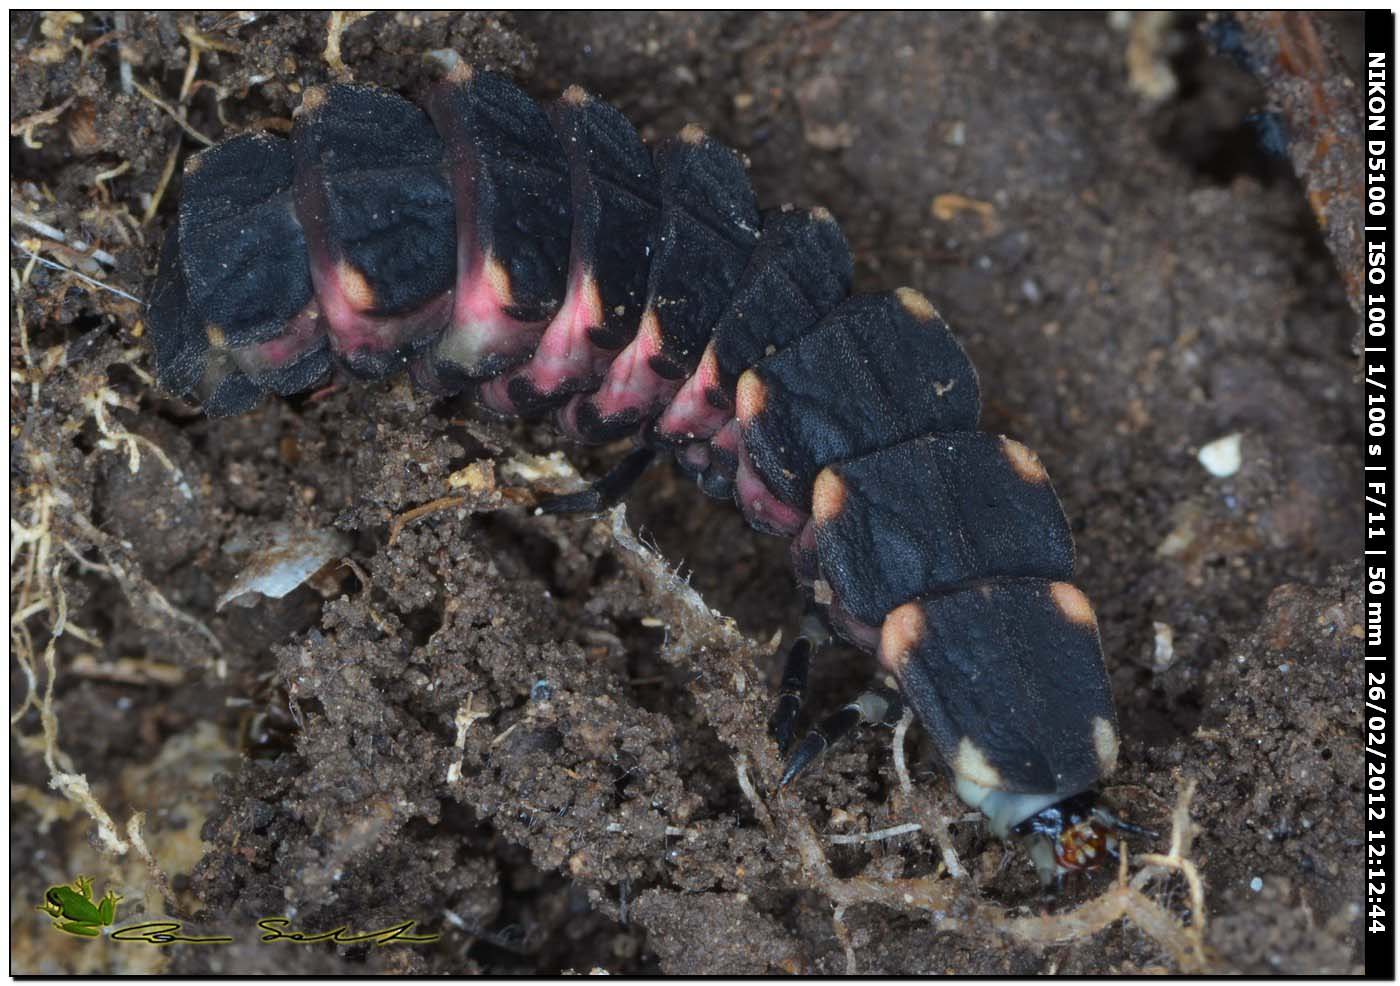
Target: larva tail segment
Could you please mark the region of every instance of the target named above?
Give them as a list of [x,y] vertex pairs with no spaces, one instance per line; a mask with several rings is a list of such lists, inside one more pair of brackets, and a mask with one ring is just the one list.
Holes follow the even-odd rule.
[[652,157],[629,121],[611,104],[589,97],[580,87],[572,87],[550,107],[549,116],[568,160],[573,221],[566,292],[562,306],[542,334],[532,358],[517,370],[482,386],[480,402],[505,413],[536,415],[557,407],[574,395],[595,391],[619,350],[634,338],[645,302],[649,239],[660,206]]
[[572,220],[568,161],[544,110],[503,76],[482,70],[454,71],[431,89],[427,101],[428,113],[443,141],[453,204],[446,213],[455,216],[455,261],[452,307],[447,327],[417,371],[418,379],[449,392],[494,377],[530,359],[544,330],[564,302]]
[[242,414],[256,405],[267,391],[288,395],[313,385],[330,370],[329,352],[313,293],[305,240],[292,211],[293,162],[287,142],[264,135],[241,135],[200,153],[186,164],[179,219],[166,238],[151,298],[151,323],[157,375],[163,387],[175,393],[197,395],[211,416]]

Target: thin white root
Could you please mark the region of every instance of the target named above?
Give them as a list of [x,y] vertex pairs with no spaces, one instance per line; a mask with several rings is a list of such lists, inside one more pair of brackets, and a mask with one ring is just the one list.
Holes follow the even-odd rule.
[[907,707],[895,729],[893,737],[893,757],[895,769],[899,780],[900,788],[906,799],[912,796],[912,784],[906,761],[905,748],[905,742],[908,730],[913,720],[913,711]]
[[458,711],[455,718],[456,733],[454,748],[457,752],[457,758],[449,767],[446,779],[448,784],[453,784],[460,780],[467,734],[474,722],[480,719],[490,719],[490,714],[484,711],[473,710],[474,693],[470,693],[466,702]]
[[11,206],[10,213],[12,223],[24,226],[49,239],[66,245],[76,252],[84,254],[109,267],[116,265],[116,258],[107,251],[93,248],[84,241],[70,238],[59,229],[27,213],[21,209]]
[[29,257],[31,260],[51,269],[57,270],[72,276],[91,286],[118,296],[130,301],[140,304],[141,299],[125,291],[108,285],[72,268],[48,259],[41,256],[19,241],[11,239],[11,244]]
[[750,804],[759,820],[766,830],[770,833],[775,831],[774,824],[771,814],[755,789],[749,776],[749,764],[747,755],[741,753],[735,760],[737,778],[740,789]]
[[857,844],[867,842],[880,841],[919,831],[924,827],[920,824],[910,822],[866,833],[840,834],[827,834],[826,839],[833,844]]

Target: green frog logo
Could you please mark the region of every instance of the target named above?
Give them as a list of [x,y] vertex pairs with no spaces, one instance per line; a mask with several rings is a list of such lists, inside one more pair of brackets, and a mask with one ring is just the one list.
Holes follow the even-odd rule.
[[115,920],[117,904],[123,897],[109,890],[98,903],[94,901],[92,879],[78,875],[71,885],[60,885],[51,887],[46,891],[44,903],[36,906],[37,910],[43,911],[51,917],[54,928],[67,934],[82,937],[96,938],[102,934],[102,928],[111,926]]

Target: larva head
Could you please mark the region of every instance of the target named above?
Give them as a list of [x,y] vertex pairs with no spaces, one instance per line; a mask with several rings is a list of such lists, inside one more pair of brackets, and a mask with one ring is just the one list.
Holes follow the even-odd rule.
[[1054,803],[1035,812],[1011,827],[1011,834],[1024,841],[1044,884],[1057,884],[1066,874],[1094,869],[1119,857],[1120,834],[1152,835],[1146,830],[1122,821],[1098,803],[1098,792],[1089,790]]

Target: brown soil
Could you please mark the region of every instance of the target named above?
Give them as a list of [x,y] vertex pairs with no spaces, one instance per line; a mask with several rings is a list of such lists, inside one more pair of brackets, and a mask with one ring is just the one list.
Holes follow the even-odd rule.
[[[1026,857],[965,821],[917,727],[908,736],[913,792],[900,790],[888,730],[866,730],[782,796],[764,726],[778,665],[773,635],[793,632],[799,612],[783,549],[663,468],[648,474],[626,514],[664,563],[610,519],[531,517],[522,463],[564,446],[545,426],[489,423],[465,401],[433,402],[399,382],[269,403],[248,417],[213,422],[153,388],[139,304],[30,259],[25,249],[142,297],[175,208],[179,177],[162,186],[167,161],[198,149],[154,95],[209,139],[288,119],[303,87],[333,78],[324,14],[79,16],[11,14],[12,205],[69,238],[12,227],[11,464],[12,517],[29,530],[13,570],[12,710],[40,687],[12,730],[12,970],[227,972],[835,972],[1118,973],[1163,970],[1343,973],[1359,968],[1361,855],[1359,406],[1353,380],[1355,319],[1297,180],[1243,122],[1266,98],[1242,68],[1208,52],[1198,21],[968,14],[372,15],[343,31],[345,74],[417,94],[428,80],[421,53],[449,46],[548,97],[575,81],[617,103],[651,139],[696,120],[749,156],[761,202],[825,203],[842,221],[857,255],[860,288],[914,284],[932,297],[980,367],[986,426],[1037,448],[1076,526],[1081,584],[1096,602],[1125,743],[1109,798],[1164,836],[1133,851],[1167,854],[1178,795],[1194,781],[1181,859],[1078,881],[1058,901],[1041,898]],[[125,895],[118,922],[165,913],[236,944],[161,948],[59,937],[32,905],[81,871]],[[244,560],[234,550],[280,523],[344,532],[351,561],[278,601],[214,609]],[[412,918],[442,938],[429,945],[263,945],[253,922],[273,914],[308,930],[381,927]],[[816,668],[810,712],[830,709],[869,679],[869,660],[833,649]],[[1219,479],[1196,462],[1200,446],[1242,432],[1242,467]],[[619,453],[567,448],[567,461],[594,475]],[[829,839],[911,822],[922,831],[854,844]],[[395,527],[395,517],[449,494],[460,499]],[[954,819],[945,854],[931,835],[940,815]],[[711,615],[671,574],[678,565],[717,615]]]

